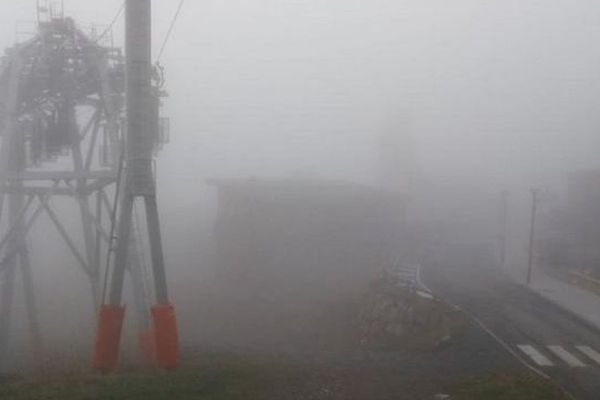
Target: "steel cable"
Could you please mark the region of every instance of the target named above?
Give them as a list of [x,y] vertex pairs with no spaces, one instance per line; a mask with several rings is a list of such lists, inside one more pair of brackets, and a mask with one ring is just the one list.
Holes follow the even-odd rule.
[[161,46],[158,54],[156,63],[159,63],[168,42],[170,38],[177,21],[180,15],[182,8],[183,8],[184,0],[180,0],[180,2],[177,9],[175,14],[171,22],[168,30],[164,40]]
[[112,29],[114,25],[125,9],[126,1],[124,1],[120,7],[116,14],[108,26],[103,32],[96,40],[95,43],[98,44]]

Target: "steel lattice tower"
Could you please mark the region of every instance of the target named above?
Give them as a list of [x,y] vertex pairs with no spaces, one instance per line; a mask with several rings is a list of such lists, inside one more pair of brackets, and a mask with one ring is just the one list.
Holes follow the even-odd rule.
[[[39,22],[39,29],[33,38],[6,51],[0,66],[0,215],[4,219],[4,228],[0,240],[0,360],[8,343],[14,295],[17,290],[23,290],[34,351],[38,355],[43,347],[27,244],[27,235],[34,227],[40,215],[46,214],[90,280],[92,297],[95,308],[107,302],[101,287],[112,288],[110,299],[115,300],[115,284],[122,290],[122,280],[126,269],[131,273],[139,324],[142,331],[151,331],[147,292],[142,274],[142,266],[132,237],[131,198],[132,173],[139,157],[132,157],[127,148],[138,140],[134,135],[127,136],[126,109],[133,107],[126,89],[132,80],[124,57],[120,49],[103,46],[80,30],[73,21],[60,14]],[[165,133],[159,129],[158,109],[160,90],[150,84],[152,69],[149,63],[148,84],[143,103],[148,111],[144,124],[145,140],[144,155],[150,154],[150,175],[145,176],[155,188],[151,167],[152,156]],[[84,248],[80,249],[52,203],[58,197],[74,200],[82,225]],[[146,201],[146,209],[156,210],[155,196]],[[158,214],[144,225],[156,230]],[[15,287],[18,272],[23,283],[22,289]],[[153,243],[154,262],[160,250]],[[119,235],[115,236],[112,227],[119,225]],[[129,132],[135,132],[137,128],[130,123]],[[111,369],[114,364],[96,366]],[[116,256],[110,253],[116,246]]]

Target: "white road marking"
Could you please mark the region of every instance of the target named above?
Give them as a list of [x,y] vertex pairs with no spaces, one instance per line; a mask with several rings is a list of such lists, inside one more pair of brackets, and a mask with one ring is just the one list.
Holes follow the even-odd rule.
[[517,347],[524,353],[531,358],[534,362],[540,366],[548,367],[554,365],[552,361],[551,361],[545,356],[537,350],[531,345],[518,345]]
[[548,345],[548,349],[558,357],[568,364],[569,366],[574,367],[585,367],[586,365],[576,357],[561,346],[555,345]]
[[[463,313],[469,317],[473,321],[486,333],[511,355],[524,366],[536,374],[544,379],[551,380],[550,376],[527,361],[527,359],[522,356],[510,345],[498,336],[479,319],[468,311],[449,301],[438,293],[434,293],[423,281],[421,277],[421,266],[417,264],[417,281],[419,286],[436,297],[447,304],[453,309]],[[569,399],[576,400],[569,392],[564,391]]]
[[[465,314],[473,321],[486,333],[511,355],[525,367],[544,379],[551,380],[550,376],[529,362],[515,350],[513,346],[510,345],[498,336],[479,319],[468,311],[451,302],[444,298],[441,294],[433,292],[423,281],[421,277],[421,266],[417,264],[417,281],[421,288],[434,295],[442,301],[449,305],[452,308]],[[566,390],[564,388],[563,391],[568,398],[572,400],[576,400],[574,396]]]
[[581,346],[575,346],[579,351],[600,365],[600,353],[588,346],[583,346],[579,345]]

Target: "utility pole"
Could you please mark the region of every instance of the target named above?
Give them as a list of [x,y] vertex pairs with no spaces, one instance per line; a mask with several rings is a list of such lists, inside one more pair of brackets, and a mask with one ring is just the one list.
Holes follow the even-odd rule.
[[152,87],[151,37],[151,0],[126,0],[126,84],[127,128],[123,180],[123,192],[120,201],[120,214],[117,230],[118,234],[114,262],[110,276],[107,297],[103,299],[98,328],[93,368],[104,371],[112,370],[117,362],[121,332],[125,310],[121,304],[125,272],[127,268],[132,226],[133,207],[136,200],[143,200],[145,206],[146,222],[150,247],[156,305],[151,309],[157,366],[167,369],[177,368],[179,358],[179,346],[176,320],[173,306],[169,303],[156,194],[156,187],[153,166],[153,153],[156,139],[154,134],[158,123],[153,107],[157,106],[156,94]]
[[533,260],[533,256],[535,236],[535,227],[537,207],[538,199],[539,189],[531,189],[532,198],[531,217],[530,228],[529,243],[528,258],[527,281],[527,285],[531,285],[532,274]]
[[509,192],[505,190],[501,192],[500,196],[498,228],[498,255],[501,266],[504,266],[506,261],[507,228],[508,224],[508,212]]

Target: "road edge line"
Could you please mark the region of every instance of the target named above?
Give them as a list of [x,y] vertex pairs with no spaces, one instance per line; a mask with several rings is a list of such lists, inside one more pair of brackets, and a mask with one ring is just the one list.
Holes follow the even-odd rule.
[[[536,367],[532,365],[522,357],[505,342],[500,338],[479,319],[459,306],[450,302],[442,296],[436,294],[437,298],[444,302],[453,308],[463,313],[473,321],[486,333],[511,355],[525,367],[544,379],[556,384],[558,383],[545,373]],[[435,294],[422,280],[421,275],[421,265],[417,263],[417,284],[432,294]],[[565,395],[573,400],[577,399],[559,384],[561,389]],[[537,294],[543,298],[538,292]]]

